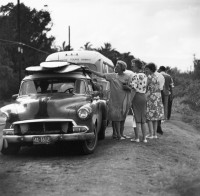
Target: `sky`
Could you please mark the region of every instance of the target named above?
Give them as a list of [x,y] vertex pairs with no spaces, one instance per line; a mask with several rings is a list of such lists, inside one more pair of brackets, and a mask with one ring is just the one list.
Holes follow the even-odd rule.
[[[104,46],[104,43],[110,43],[112,47],[121,53],[128,52],[135,57],[147,62],[154,62],[158,67],[162,65],[177,69],[184,72],[193,70],[193,63],[194,57],[200,59],[200,0],[55,0],[20,0],[20,2],[31,8],[35,8],[38,10],[47,10],[51,16],[53,24],[52,29],[49,34],[56,38],[55,43],[56,46],[61,46],[64,41],[68,43],[68,28],[70,25],[70,40],[71,46],[74,50],[78,50],[88,42],[95,48]],[[6,5],[9,1],[17,5],[17,0],[0,0],[0,5]]]

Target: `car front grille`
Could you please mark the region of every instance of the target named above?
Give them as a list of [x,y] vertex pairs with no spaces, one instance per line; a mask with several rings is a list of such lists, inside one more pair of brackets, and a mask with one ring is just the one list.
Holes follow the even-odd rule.
[[[73,126],[72,122],[32,122],[27,124],[28,129],[27,129],[26,133],[24,133],[22,132],[20,124],[15,125],[14,128],[15,134],[20,135],[36,135],[41,134],[39,135],[46,134],[55,134],[72,133],[73,131]],[[62,126],[63,124],[67,125],[67,130],[64,131]]]

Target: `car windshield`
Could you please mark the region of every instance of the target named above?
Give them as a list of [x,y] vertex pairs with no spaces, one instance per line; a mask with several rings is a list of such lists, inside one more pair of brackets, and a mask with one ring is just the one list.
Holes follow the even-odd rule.
[[48,79],[44,78],[46,79],[39,79],[29,80],[23,81],[23,82],[20,89],[19,95],[41,94],[44,93],[61,93],[80,94],[85,94],[87,91],[87,86],[84,80],[78,79],[71,79],[53,78]]

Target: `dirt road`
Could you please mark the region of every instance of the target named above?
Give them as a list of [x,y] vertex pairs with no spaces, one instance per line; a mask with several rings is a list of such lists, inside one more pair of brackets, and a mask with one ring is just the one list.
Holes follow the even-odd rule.
[[[153,195],[157,196],[164,195],[200,195],[200,180],[199,175],[200,169],[200,133],[188,125],[180,121],[179,116],[174,115],[171,120],[163,124],[164,135],[156,139],[148,140],[148,143],[132,143],[129,139],[118,141],[111,139],[112,132],[110,126],[106,131],[106,139],[98,143],[98,146],[94,154],[85,156],[79,154],[74,144],[67,145],[63,148],[56,146],[35,147],[29,148],[23,148],[17,156],[8,156],[0,155],[0,195],[9,196],[55,196],[59,195],[66,196],[80,195],[95,196],[107,195],[108,196],[129,196],[145,195],[149,196]],[[125,133],[132,136],[133,132],[131,125],[131,117],[129,116],[126,122]],[[193,176],[196,172],[197,176]]]

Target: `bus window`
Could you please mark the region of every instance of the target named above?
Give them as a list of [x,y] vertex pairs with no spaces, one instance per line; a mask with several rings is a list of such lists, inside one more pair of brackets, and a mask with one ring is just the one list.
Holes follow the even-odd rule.
[[91,70],[98,71],[96,65],[92,64],[88,64],[84,63],[83,65],[90,68]]
[[113,73],[114,71],[114,67],[112,67],[108,66],[108,73]]
[[103,63],[103,71],[102,69],[103,73],[108,73],[108,66],[107,65]]

